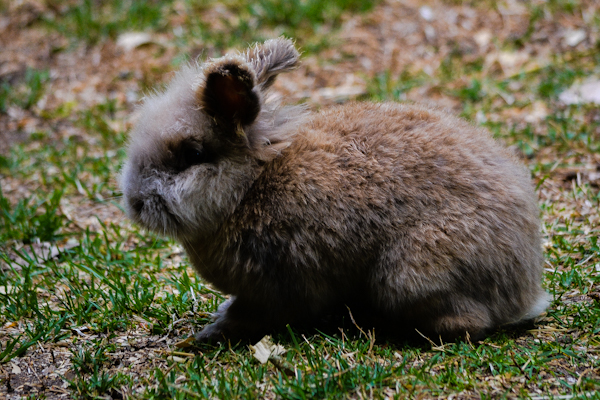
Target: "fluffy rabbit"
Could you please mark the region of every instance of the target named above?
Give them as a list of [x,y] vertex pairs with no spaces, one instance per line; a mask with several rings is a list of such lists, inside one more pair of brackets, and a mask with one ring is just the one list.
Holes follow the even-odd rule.
[[548,306],[548,295],[541,287],[542,263],[538,210],[528,171],[488,133],[446,113],[421,106],[391,103],[350,103],[310,114],[300,106],[284,107],[267,100],[267,91],[278,74],[297,67],[299,54],[290,40],[279,38],[253,47],[245,52],[182,68],[165,90],[146,98],[139,122],[132,132],[122,182],[127,212],[135,222],[148,229],[173,237],[181,242],[199,275],[230,297],[215,314],[215,320],[196,335],[198,341],[256,337],[288,323],[310,323],[345,305],[362,309],[400,332],[417,330],[433,337],[480,337],[498,326],[533,319]]

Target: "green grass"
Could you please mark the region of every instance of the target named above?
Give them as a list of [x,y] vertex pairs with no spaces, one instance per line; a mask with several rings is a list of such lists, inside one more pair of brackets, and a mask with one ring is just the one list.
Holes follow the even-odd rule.
[[264,40],[275,35],[283,35],[297,39],[305,52],[316,52],[328,46],[330,42],[329,33],[340,26],[344,17],[353,13],[368,11],[380,1],[350,0],[261,0],[250,2],[235,0],[224,1],[234,18],[221,17],[221,21],[225,26],[225,31],[221,32],[210,31],[210,25],[205,25],[204,33],[201,37],[219,47],[244,46],[248,43]]
[[12,85],[0,79],[0,115],[7,112],[7,106],[13,105],[23,109],[28,110],[38,101],[44,92],[44,86],[49,78],[49,74],[47,70],[35,70],[27,67],[20,82]]
[[[339,27],[345,15],[369,10],[380,1],[350,0],[260,0],[253,2],[234,0],[227,0],[219,3],[206,0],[187,0],[179,2],[174,9],[172,0],[166,1],[147,0],[109,1],[82,0],[67,2],[68,6],[59,13],[41,17],[48,26],[73,40],[92,45],[109,38],[115,39],[119,34],[130,31],[146,31],[163,32],[170,28],[170,22],[174,19],[178,20],[180,46],[185,47],[191,44],[213,45],[218,51],[234,46],[244,46],[251,42],[264,40],[275,35],[284,35],[297,38],[305,45],[305,51],[316,51],[327,44],[327,33]],[[216,17],[203,18],[203,14],[207,14],[216,8],[220,9],[216,13]],[[216,23],[222,26],[223,31],[213,29]],[[321,30],[325,30],[322,34],[317,34]],[[306,43],[304,37],[310,38]]]
[[247,7],[254,14],[263,18],[267,23],[275,25],[285,25],[290,28],[296,28],[304,24],[316,25],[328,22],[339,22],[341,15],[344,11],[359,12],[365,12],[372,8],[374,2],[369,2],[358,0],[335,0],[331,1],[315,0],[294,0],[289,2],[278,0],[260,0],[253,4],[249,3]]
[[[546,268],[544,285],[555,299],[546,316],[531,330],[501,330],[481,342],[431,343],[393,342],[372,332],[363,332],[344,320],[340,330],[302,330],[293,326],[273,334],[273,341],[285,347],[285,354],[262,365],[245,344],[231,343],[179,349],[173,345],[202,328],[223,298],[194,274],[180,248],[170,240],[144,232],[124,221],[117,178],[125,153],[127,123],[123,123],[134,110],[120,100],[108,100],[84,107],[67,101],[38,111],[36,104],[48,93],[52,78],[48,69],[26,69],[20,77],[0,83],[0,118],[7,118],[9,108],[16,108],[43,122],[26,142],[14,144],[0,159],[0,358],[3,369],[34,356],[39,349],[65,349],[70,373],[64,376],[71,397],[89,399],[126,397],[143,399],[238,398],[288,398],[292,399],[391,398],[522,398],[563,395],[576,399],[599,398],[600,298],[599,188],[591,176],[600,151],[600,122],[596,105],[563,106],[557,101],[560,92],[583,77],[600,75],[598,52],[571,50],[554,55],[549,65],[507,77],[485,70],[483,58],[465,60],[458,52],[451,52],[432,75],[409,69],[400,74],[382,73],[369,80],[367,100],[402,100],[420,88],[460,104],[462,115],[490,129],[499,139],[520,149],[537,185],[543,222]],[[348,14],[367,11],[373,4],[364,1],[224,2],[220,29],[201,17],[218,6],[211,1],[170,2],[72,2],[37,24],[53,32],[60,32],[78,45],[101,46],[127,30],[172,31],[175,16],[180,15],[184,32],[172,40],[185,54],[199,41],[219,52],[280,32],[297,36],[315,53],[330,45],[336,29]],[[530,26],[537,27],[546,15],[581,15],[581,1],[551,1],[530,6]],[[536,122],[523,122],[523,116],[537,101],[545,105],[549,115]],[[528,34],[501,44],[508,50],[527,44]],[[137,353],[146,363],[142,372],[127,360]],[[64,126],[80,134],[61,135]],[[494,7],[482,1],[477,9]],[[516,112],[518,117],[494,118]],[[130,338],[148,338],[142,343]],[[597,15],[591,23],[599,26]],[[68,55],[71,49],[58,50]]]
[[66,36],[85,43],[91,45],[107,38],[114,38],[120,33],[130,31],[159,30],[166,26],[165,13],[172,1],[142,0],[112,0],[106,1],[83,0],[68,2],[67,9],[57,16],[46,17],[45,21],[48,25]]

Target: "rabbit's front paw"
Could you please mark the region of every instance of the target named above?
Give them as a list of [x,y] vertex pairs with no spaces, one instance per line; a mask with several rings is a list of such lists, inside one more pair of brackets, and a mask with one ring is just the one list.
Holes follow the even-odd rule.
[[217,321],[212,323],[205,326],[200,332],[196,333],[194,337],[196,342],[205,343],[212,343],[223,342],[227,339],[224,331],[219,321]]
[[235,299],[235,297],[233,296],[220,304],[216,312],[212,314],[212,323],[208,324],[199,332],[195,336],[195,340],[198,342],[221,342],[225,340],[225,328],[228,324],[228,320],[227,311]]
[[[255,303],[248,299],[239,299],[233,296],[221,304],[213,315],[213,322],[207,325],[198,333],[194,336],[197,342],[223,342],[228,339],[233,342],[238,340],[259,339],[265,334],[267,329],[272,326],[273,315],[272,314],[273,310],[268,310],[264,307]],[[262,313],[256,311],[262,309]]]

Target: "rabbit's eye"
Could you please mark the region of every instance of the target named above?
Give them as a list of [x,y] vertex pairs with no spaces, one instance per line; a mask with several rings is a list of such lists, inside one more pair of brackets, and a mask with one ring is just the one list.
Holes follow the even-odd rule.
[[215,162],[215,152],[211,151],[206,145],[193,141],[184,141],[175,146],[171,147],[169,152],[170,156],[170,161],[169,163],[173,169],[179,172],[183,171],[193,166],[203,164]]
[[192,147],[187,147],[183,149],[183,160],[182,160],[186,167],[189,167],[195,165],[202,164],[208,162],[208,158],[206,152]]

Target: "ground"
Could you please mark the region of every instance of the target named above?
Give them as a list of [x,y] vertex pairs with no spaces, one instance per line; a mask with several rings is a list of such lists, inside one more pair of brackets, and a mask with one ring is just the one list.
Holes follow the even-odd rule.
[[[0,272],[0,397],[9,398],[277,398],[433,398],[437,397],[474,398],[600,398],[600,248],[598,243],[600,168],[600,6],[593,0],[481,1],[296,1],[291,13],[285,2],[262,0],[248,4],[237,1],[94,2],[25,0],[0,2]],[[448,110],[492,131],[503,142],[514,149],[531,171],[540,203],[546,265],[544,285],[555,299],[546,315],[528,329],[501,331],[481,342],[407,344],[390,342],[346,324],[339,332],[323,333],[290,329],[272,337],[288,351],[263,366],[244,344],[196,347],[181,342],[208,321],[208,315],[223,298],[194,275],[181,248],[171,241],[139,230],[123,217],[118,178],[128,131],[138,116],[137,107],[145,94],[167,81],[182,63],[244,49],[248,43],[283,34],[294,37],[303,52],[301,68],[278,78],[273,93],[288,102],[305,102],[314,110],[340,102],[393,100],[425,103]]]

